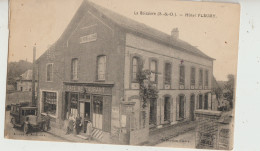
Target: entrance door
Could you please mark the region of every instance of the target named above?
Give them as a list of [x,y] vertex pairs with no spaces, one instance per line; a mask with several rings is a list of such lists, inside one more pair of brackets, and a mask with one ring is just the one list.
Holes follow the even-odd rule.
[[156,115],[157,109],[156,111],[157,107],[156,109],[157,105],[157,100],[155,99],[151,99],[150,102],[150,114],[149,121],[149,125],[156,125]]
[[199,109],[202,109],[202,107],[203,101],[202,103],[203,99],[203,96],[201,95],[199,95]]
[[194,116],[195,102],[195,96],[193,95],[191,95],[190,102],[190,117],[191,121],[194,121]]
[[170,98],[169,97],[165,97],[164,100],[164,121],[170,121]]
[[[90,102],[85,102],[85,110],[84,114],[86,118],[88,118],[89,121],[90,113]],[[89,117],[86,117],[87,116]]]

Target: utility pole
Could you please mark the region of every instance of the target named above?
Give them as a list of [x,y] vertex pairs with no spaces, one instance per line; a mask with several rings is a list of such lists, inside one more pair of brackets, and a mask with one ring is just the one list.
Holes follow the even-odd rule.
[[36,48],[34,45],[33,50],[33,60],[32,75],[32,106],[36,106],[35,93],[35,72],[36,74],[35,68],[35,64],[36,52]]

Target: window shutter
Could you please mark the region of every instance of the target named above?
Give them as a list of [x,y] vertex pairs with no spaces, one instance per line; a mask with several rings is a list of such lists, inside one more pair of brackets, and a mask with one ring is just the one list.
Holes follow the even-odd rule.
[[103,131],[108,132],[112,131],[111,130],[111,109],[112,111],[111,104],[111,96],[104,96],[103,103]]
[[179,120],[179,96],[177,96],[176,101],[176,120]]

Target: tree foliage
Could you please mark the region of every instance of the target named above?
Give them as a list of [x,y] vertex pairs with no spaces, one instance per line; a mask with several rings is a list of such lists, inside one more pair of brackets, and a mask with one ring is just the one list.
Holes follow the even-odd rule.
[[27,70],[32,69],[32,64],[33,63],[22,60],[18,61],[20,62],[12,62],[8,63],[7,76],[7,84],[14,85],[15,87],[16,78],[17,78],[22,74],[27,71]]
[[143,70],[143,65],[139,66],[139,70],[137,74],[137,80],[140,86],[139,93],[140,97],[143,101],[142,107],[145,108],[147,106],[147,102],[150,100],[157,99],[158,97],[158,90],[156,86],[154,86],[154,83],[150,81],[150,79],[152,72],[149,70]]
[[225,99],[226,97],[227,101],[229,101],[231,108],[233,108],[233,102],[234,86],[234,81],[235,83],[234,75],[230,74],[228,76],[228,80],[227,82],[224,86],[224,90],[223,95]]

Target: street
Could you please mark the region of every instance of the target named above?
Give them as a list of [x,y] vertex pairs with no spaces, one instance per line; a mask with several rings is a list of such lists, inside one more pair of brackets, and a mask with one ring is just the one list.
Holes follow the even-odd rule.
[[25,135],[22,128],[13,128],[11,123],[10,122],[11,116],[9,111],[6,111],[5,128],[5,138],[12,139],[29,140],[49,141],[62,141],[62,142],[67,141],[59,137],[57,137],[49,133],[44,132],[40,130],[29,131],[29,133]]
[[176,137],[174,137],[170,139],[165,140],[161,143],[154,145],[157,147],[171,147],[184,148],[182,147],[189,148],[194,148],[195,146],[195,131],[193,130],[191,131],[190,131],[186,133],[180,135]]

